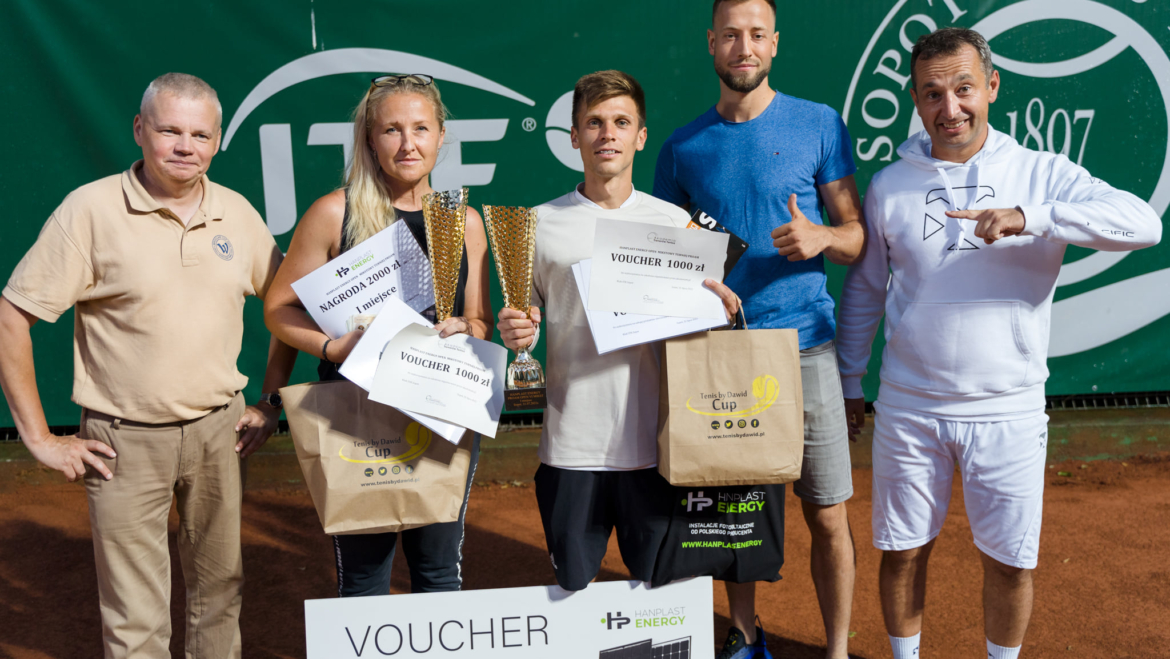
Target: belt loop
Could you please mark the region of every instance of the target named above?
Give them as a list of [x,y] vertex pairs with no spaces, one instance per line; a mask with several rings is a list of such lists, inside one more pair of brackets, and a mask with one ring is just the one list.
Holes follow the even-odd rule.
[[116,430],[121,428],[121,419],[117,418],[112,419],[111,427]]

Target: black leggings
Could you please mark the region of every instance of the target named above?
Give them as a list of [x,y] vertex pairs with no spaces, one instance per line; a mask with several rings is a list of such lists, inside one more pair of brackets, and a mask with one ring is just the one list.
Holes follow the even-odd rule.
[[480,438],[477,433],[472,444],[464,499],[457,521],[429,525],[396,533],[345,535],[333,535],[336,558],[339,597],[353,597],[389,594],[392,564],[399,535],[409,568],[412,593],[451,591],[460,590],[462,582],[461,567],[465,516],[469,494],[478,460]]

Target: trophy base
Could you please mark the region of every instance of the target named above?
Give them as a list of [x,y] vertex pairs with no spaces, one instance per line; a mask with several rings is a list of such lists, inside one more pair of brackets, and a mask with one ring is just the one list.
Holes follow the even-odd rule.
[[510,412],[535,410],[545,408],[547,404],[545,387],[513,389],[504,389],[504,410]]

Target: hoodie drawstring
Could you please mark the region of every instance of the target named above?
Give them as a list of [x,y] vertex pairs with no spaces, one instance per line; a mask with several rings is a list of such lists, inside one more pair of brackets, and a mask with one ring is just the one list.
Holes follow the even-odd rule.
[[[970,195],[964,208],[959,207],[951,181],[945,169],[941,167],[936,167],[936,171],[940,174],[947,192],[948,200],[954,211],[969,210],[977,203],[981,189],[980,171],[979,166],[974,166],[975,184],[974,192]],[[962,251],[962,246],[965,240],[966,219],[958,218],[951,218],[958,222],[959,230],[958,238],[954,246],[955,253]]]

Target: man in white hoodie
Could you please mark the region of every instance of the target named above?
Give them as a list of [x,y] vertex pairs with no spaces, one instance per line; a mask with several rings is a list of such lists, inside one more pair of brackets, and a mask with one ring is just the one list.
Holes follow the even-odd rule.
[[1037,564],[1047,437],[1044,389],[1051,303],[1067,244],[1107,251],[1130,251],[1158,243],[1162,224],[1150,206],[1131,194],[1112,188],[1063,156],[1028,150],[988,125],[989,104],[996,100],[1000,82],[986,41],[975,31],[948,27],[921,38],[911,53],[912,96],[925,128],[898,149],[901,160],[883,169],[871,182],[863,207],[870,238],[865,256],[846,276],[836,340],[851,433],[864,422],[862,382],[876,330],[884,312],[886,345],[882,359],[873,444],[873,529],[875,546],[884,551],[880,572],[881,600],[895,658],[918,657],[928,557],[947,513],[956,461],[963,483],[967,514],[984,569],[983,601],[989,659],[1018,657],[1032,608],[1031,571]]

